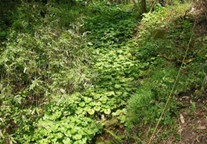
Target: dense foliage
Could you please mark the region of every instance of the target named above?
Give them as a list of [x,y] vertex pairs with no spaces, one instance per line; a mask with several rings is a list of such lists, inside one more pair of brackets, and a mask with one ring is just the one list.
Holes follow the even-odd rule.
[[[44,144],[55,143],[76,144],[97,143],[101,144],[100,138],[102,134],[107,133],[113,137],[107,143],[128,143],[148,141],[147,135],[151,134],[161,114],[173,86],[181,64],[183,63],[183,67],[164,116],[161,121],[162,129],[156,140],[158,142],[171,134],[176,135],[176,117],[182,104],[176,100],[176,96],[191,92],[194,99],[204,97],[207,69],[206,65],[207,55],[206,45],[199,42],[207,40],[203,35],[197,38],[194,29],[193,15],[185,15],[191,4],[181,4],[177,1],[171,5],[163,7],[159,4],[153,6],[154,11],[141,15],[137,11],[137,6],[125,1],[108,1],[88,1],[80,0],[76,1],[56,0],[52,1],[38,0],[26,1],[11,1],[8,6],[0,10],[4,14],[0,16],[0,124],[0,143],[37,143]],[[189,48],[185,62],[183,59],[185,52]],[[7,2],[2,2],[0,6],[4,7]]]

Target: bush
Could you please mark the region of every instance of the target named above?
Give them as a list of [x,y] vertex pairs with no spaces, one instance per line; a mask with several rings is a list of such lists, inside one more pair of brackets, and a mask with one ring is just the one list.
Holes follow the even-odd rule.
[[[15,32],[11,33],[10,38],[11,39],[2,50],[0,60],[1,74],[1,78],[0,82],[1,86],[1,95],[0,99],[1,103],[1,107],[0,113],[2,120],[0,123],[0,127],[5,138],[14,133],[20,133],[28,131],[31,127],[31,124],[34,119],[41,116],[43,111],[44,102],[49,100],[53,94],[58,93],[61,91],[65,93],[72,93],[78,89],[84,88],[83,85],[88,80],[85,75],[86,75],[85,56],[84,44],[85,42],[84,38],[70,31],[65,31],[59,34],[54,30],[49,28],[43,30],[42,27],[40,31],[36,31],[35,36],[23,33],[16,34]],[[13,36],[15,36],[17,40],[13,40]]]

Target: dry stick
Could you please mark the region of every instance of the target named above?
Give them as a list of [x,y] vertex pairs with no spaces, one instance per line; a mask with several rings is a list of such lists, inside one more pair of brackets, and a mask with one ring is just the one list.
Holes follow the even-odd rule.
[[173,92],[177,83],[182,67],[184,64],[185,58],[186,60],[187,55],[190,45],[190,44],[192,40],[192,33],[194,29],[196,22],[194,22],[194,24],[193,28],[191,32],[191,36],[187,46],[187,49],[186,49],[184,57],[182,63],[180,67],[174,83],[170,93],[167,100],[163,110],[161,114],[154,130],[152,136],[151,136],[149,141],[148,144],[152,144],[151,143],[158,128],[160,122],[163,117],[164,114],[166,110],[168,105]]
[[155,3],[156,5],[157,0],[154,0],[152,5],[150,9],[150,11],[151,13],[154,8]]

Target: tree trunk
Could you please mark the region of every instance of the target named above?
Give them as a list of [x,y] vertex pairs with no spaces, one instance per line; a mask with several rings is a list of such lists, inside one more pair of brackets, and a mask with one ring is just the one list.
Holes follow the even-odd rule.
[[141,7],[138,5],[140,4],[135,1],[137,0],[133,0],[133,2],[136,8],[140,14],[146,13],[147,11],[146,0],[141,0],[140,5],[141,3]]
[[147,12],[146,1],[147,0],[143,0],[141,1],[142,13],[146,13]]

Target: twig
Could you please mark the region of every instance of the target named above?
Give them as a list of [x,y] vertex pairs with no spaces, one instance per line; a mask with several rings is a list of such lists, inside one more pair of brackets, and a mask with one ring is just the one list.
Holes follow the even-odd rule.
[[156,5],[157,0],[154,0],[152,5],[150,9],[150,13],[153,11],[154,7],[155,3]]
[[183,58],[182,63],[180,67],[177,75],[175,79],[175,81],[172,88],[170,93],[168,97],[163,110],[158,120],[158,122],[157,122],[154,130],[152,136],[151,136],[149,141],[148,144],[151,144],[157,130],[162,118],[163,118],[164,115],[168,105],[171,98],[176,85],[181,72],[181,70],[184,64],[184,62],[187,56],[188,51],[190,47],[190,44],[192,40],[192,33],[194,29],[196,23],[194,21],[194,25],[193,28],[191,32],[191,36],[187,46],[187,48],[185,52],[185,54]]

